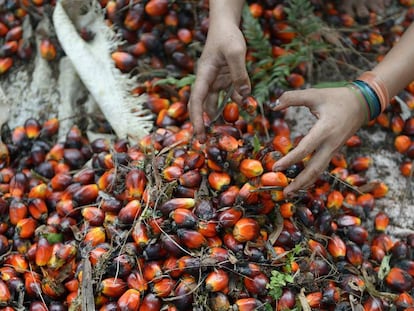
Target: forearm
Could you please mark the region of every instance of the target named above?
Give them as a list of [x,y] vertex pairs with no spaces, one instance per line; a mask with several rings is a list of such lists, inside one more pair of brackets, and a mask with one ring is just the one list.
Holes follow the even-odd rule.
[[390,50],[384,58],[373,70],[384,82],[388,90],[390,97],[394,96],[412,81],[414,81],[414,22],[405,32],[398,43]]
[[209,3],[210,20],[215,21],[213,22],[224,21],[228,22],[230,21],[236,24],[239,24],[241,18],[242,10],[245,0],[210,0]]

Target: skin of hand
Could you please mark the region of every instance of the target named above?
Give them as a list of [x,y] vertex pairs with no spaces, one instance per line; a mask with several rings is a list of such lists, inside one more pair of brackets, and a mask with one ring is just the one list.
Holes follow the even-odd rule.
[[232,99],[240,104],[243,98],[249,95],[250,91],[250,82],[245,63],[246,51],[246,45],[244,37],[239,26],[241,13],[244,1],[236,0],[210,0],[210,25],[205,46],[198,62],[197,67],[196,79],[192,89],[189,101],[189,106],[190,118],[194,127],[194,132],[198,140],[203,144],[206,139],[203,114],[205,111],[211,119],[215,117],[217,110],[218,95],[221,90],[228,89],[231,84],[235,85],[232,95]]
[[[288,196],[298,190],[309,187],[325,169],[335,151],[343,145],[345,141],[363,125],[364,114],[366,109],[349,88],[311,89],[285,92],[279,99],[280,103],[274,110],[281,110],[293,106],[306,106],[318,119],[310,131],[299,143],[294,149],[275,163],[273,170],[280,171],[301,160],[311,153],[314,153],[303,171],[284,189],[284,195]],[[382,61],[372,70],[383,82],[388,91],[391,98],[411,82],[414,78],[414,31],[414,24],[411,24],[399,41],[387,54]]]
[[299,189],[305,189],[312,185],[322,172],[328,165],[333,155],[346,141],[351,136],[363,125],[365,116],[365,109],[358,100],[357,95],[350,89],[346,87],[339,88],[311,89],[285,92],[279,99],[280,104],[274,110],[280,110],[285,109],[291,106],[306,106],[314,116],[318,119],[307,135],[298,144],[293,150],[276,162],[273,168],[274,171],[281,171],[300,161],[308,155],[312,154],[311,158],[304,169],[284,190],[285,197],[289,196]]
[[352,16],[356,15],[356,17],[361,18],[367,18],[371,11],[381,15],[384,14],[385,8],[391,4],[391,0],[352,0],[342,1],[340,5],[339,4],[339,9],[344,12]]

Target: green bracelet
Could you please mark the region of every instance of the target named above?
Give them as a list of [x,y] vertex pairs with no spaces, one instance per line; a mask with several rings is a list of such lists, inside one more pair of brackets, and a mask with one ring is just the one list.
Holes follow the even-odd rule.
[[357,97],[360,104],[365,107],[365,111],[364,124],[368,124],[368,123],[370,119],[370,109],[369,105],[365,99],[360,89],[353,84],[351,83],[347,84],[346,87],[350,89],[356,96]]

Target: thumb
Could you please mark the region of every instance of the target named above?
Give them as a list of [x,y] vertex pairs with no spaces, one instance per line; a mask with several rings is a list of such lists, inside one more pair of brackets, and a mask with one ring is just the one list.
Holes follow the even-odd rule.
[[285,91],[275,102],[270,104],[270,108],[276,111],[285,109],[292,106],[305,106],[312,110],[314,106],[320,99],[318,90],[314,89],[304,89],[306,90]]

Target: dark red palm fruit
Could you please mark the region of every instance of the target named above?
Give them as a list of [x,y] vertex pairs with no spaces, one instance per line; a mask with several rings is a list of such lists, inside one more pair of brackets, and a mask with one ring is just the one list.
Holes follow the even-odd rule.
[[145,6],[145,11],[149,16],[154,17],[161,16],[165,15],[168,11],[168,0],[150,0]]
[[310,210],[310,209],[303,205],[300,205],[296,207],[295,211],[295,215],[297,219],[307,227],[311,227],[314,223],[314,216]]
[[182,186],[190,188],[198,188],[201,183],[202,179],[202,177],[200,171],[197,169],[193,169],[195,170],[190,170],[182,174],[178,179],[179,182]]
[[125,180],[126,190],[128,194],[128,197],[132,199],[139,199],[141,198],[146,186],[147,180],[145,173],[145,172],[139,169],[133,169],[128,172],[128,173]]
[[30,118],[26,120],[24,124],[24,128],[26,133],[26,135],[29,139],[33,139],[39,136],[41,130],[41,126],[38,120],[33,118]]
[[7,283],[2,280],[0,280],[0,302],[1,304],[5,304],[9,303],[9,302],[11,298],[11,294],[8,286]]
[[240,188],[236,185],[231,185],[229,188],[224,191],[220,193],[218,203],[219,206],[223,208],[224,207],[229,207],[234,205],[239,194]]
[[263,273],[261,272],[251,277],[245,277],[243,281],[245,286],[245,287],[250,294],[255,295],[261,295],[266,294],[269,283],[269,278]]
[[87,206],[83,208],[81,213],[85,221],[86,221],[92,226],[100,226],[104,223],[105,217],[105,212],[101,209],[97,207],[91,206]]
[[189,229],[178,229],[177,231],[177,235],[178,237],[185,247],[192,249],[197,249],[199,248],[207,245],[207,241],[205,237],[200,233],[197,231]]
[[357,267],[361,266],[363,262],[363,255],[364,257],[362,250],[357,244],[350,242],[349,241],[346,245],[346,258],[348,262]]
[[142,207],[140,201],[136,200],[133,200],[128,202],[125,206],[120,209],[118,215],[117,214],[118,221],[122,224],[131,224],[140,216],[142,211]]
[[388,234],[382,233],[373,238],[371,244],[373,246],[377,246],[383,250],[387,253],[391,250],[394,244],[394,241]]
[[28,272],[24,272],[25,291],[30,297],[37,297],[40,289],[41,287],[41,277],[38,273],[30,271],[31,272],[26,271]]
[[337,287],[335,283],[329,283],[322,291],[322,297],[321,302],[323,306],[335,305],[340,301],[341,297],[341,291],[339,287]]
[[239,118],[240,114],[239,110],[239,106],[237,103],[233,102],[228,102],[230,103],[227,103],[223,110],[223,117],[225,121],[229,123],[232,123],[236,122]]
[[[257,204],[259,200],[259,194],[260,193],[253,191],[257,189],[257,186],[255,186],[250,182],[245,182],[241,187],[238,193],[237,199],[236,200],[237,202],[241,202],[245,204],[252,205]],[[272,195],[273,197],[274,193],[278,191],[274,191],[273,190]]]
[[41,301],[34,301],[30,303],[29,311],[49,311],[48,307]]
[[160,298],[153,293],[148,293],[143,297],[139,310],[142,311],[158,311],[160,310],[162,306],[162,302],[161,298]]
[[65,149],[64,150],[63,157],[65,161],[65,163],[69,165],[70,168],[74,170],[79,169],[84,165],[85,161],[85,159],[83,155],[79,149],[73,148],[67,148]]
[[11,178],[10,183],[10,187],[9,189],[11,197],[14,199],[22,198],[25,193],[27,192],[28,188],[28,184],[29,180],[23,172],[16,172],[16,174]]
[[242,242],[237,241],[232,233],[226,233],[222,238],[224,245],[232,251],[236,253],[237,253],[243,250],[244,246]]
[[407,272],[399,268],[395,267],[392,267],[389,272],[385,278],[385,282],[387,286],[394,290],[398,292],[403,292],[411,290],[413,286],[413,277]]
[[380,311],[384,309],[384,306],[382,301],[381,300],[381,299],[374,297],[370,296],[364,303],[363,306],[364,310]]
[[234,227],[234,226],[241,218],[243,214],[243,213],[241,209],[237,207],[232,207],[225,209],[221,212],[218,214],[218,218],[217,219],[220,226],[224,228],[229,228]]
[[190,209],[194,207],[196,200],[193,198],[172,198],[163,203],[162,205],[158,207],[160,211],[161,211],[163,215],[167,216],[174,210],[178,208],[181,208]]
[[414,276],[414,261],[409,259],[405,259],[407,258],[400,260],[395,263],[395,267],[399,268],[405,271],[411,275],[413,278]]
[[28,216],[28,209],[26,205],[21,201],[17,199],[13,199],[10,204],[9,209],[9,220],[12,225],[17,225],[18,222]]
[[220,291],[226,293],[229,283],[229,277],[228,272],[222,269],[216,269],[208,274],[205,280],[205,282],[206,290],[212,292],[216,292]]
[[317,254],[315,255],[321,256],[326,258],[328,253],[327,252],[326,247],[321,243],[315,240],[311,239],[308,240],[308,245],[312,253]]
[[162,235],[161,236],[161,243],[163,248],[172,256],[179,257],[183,255],[184,253],[184,249],[180,246],[180,241],[177,235],[173,234],[164,234]]
[[12,28],[10,28],[5,37],[5,41],[17,41],[21,39],[22,38],[23,30],[22,26],[18,25],[20,26],[15,26]]

